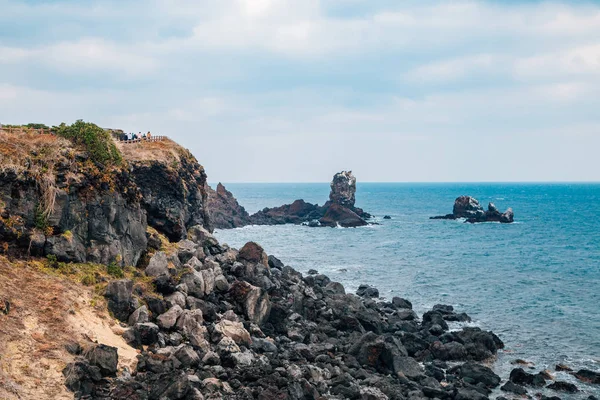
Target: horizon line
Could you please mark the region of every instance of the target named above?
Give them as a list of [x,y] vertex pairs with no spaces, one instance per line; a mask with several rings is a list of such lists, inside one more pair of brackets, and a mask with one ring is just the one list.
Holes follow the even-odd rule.
[[[582,180],[580,181],[575,180],[571,181],[363,181],[357,182],[357,185],[366,183],[373,184],[600,184],[600,180],[596,181],[588,181]],[[210,184],[216,184],[221,183],[225,185],[228,184],[330,184],[330,181],[288,181],[284,182],[280,181],[215,181],[210,182],[206,181]]]

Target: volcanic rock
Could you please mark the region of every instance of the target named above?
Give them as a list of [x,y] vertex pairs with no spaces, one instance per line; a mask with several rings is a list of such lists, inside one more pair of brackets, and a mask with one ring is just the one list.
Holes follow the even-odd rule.
[[453,220],[463,218],[469,223],[486,222],[491,222],[510,223],[514,222],[514,213],[511,207],[506,212],[501,213],[493,203],[489,203],[487,212],[483,208],[475,198],[468,196],[460,196],[455,201],[453,209],[453,213],[441,216],[432,217],[429,219],[451,219]]

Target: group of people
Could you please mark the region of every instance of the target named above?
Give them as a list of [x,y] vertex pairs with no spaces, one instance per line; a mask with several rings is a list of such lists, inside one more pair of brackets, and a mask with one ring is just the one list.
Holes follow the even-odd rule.
[[121,141],[144,140],[149,139],[152,137],[151,133],[149,132],[143,134],[140,132],[137,134],[133,133],[129,132],[131,133],[123,133],[121,137]]

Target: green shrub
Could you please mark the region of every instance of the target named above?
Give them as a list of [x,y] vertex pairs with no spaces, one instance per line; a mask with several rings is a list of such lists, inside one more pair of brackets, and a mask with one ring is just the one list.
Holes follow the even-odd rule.
[[85,274],[81,279],[81,283],[87,286],[91,286],[96,284],[96,279],[94,274],[92,273],[87,273],[89,274]]
[[36,129],[48,129],[50,128],[46,125],[41,123],[27,123],[29,124],[25,125],[27,128]]
[[42,231],[45,231],[48,227],[48,220],[47,216],[43,211],[42,206],[38,205],[35,210],[34,219],[34,223],[35,227]]
[[57,269],[59,266],[59,264],[57,260],[57,256],[52,254],[46,255],[49,262],[49,267]]
[[115,145],[111,137],[110,133],[94,124],[79,120],[69,126],[63,123],[55,129],[57,135],[68,139],[76,144],[84,147],[93,161],[104,164],[120,164],[122,161],[122,157]]
[[122,278],[124,277],[124,273],[122,268],[115,263],[114,262],[107,265],[107,273],[112,276],[116,278]]

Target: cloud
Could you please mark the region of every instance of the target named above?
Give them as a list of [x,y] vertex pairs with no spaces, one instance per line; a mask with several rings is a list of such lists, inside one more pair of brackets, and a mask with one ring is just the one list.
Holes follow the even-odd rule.
[[[110,127],[166,133],[190,148],[207,168],[211,179],[227,181],[314,181],[327,179],[337,169],[352,168],[366,180],[456,180],[589,179],[600,179],[597,157],[588,150],[599,144],[600,67],[600,6],[594,3],[457,1],[273,0],[135,0],[124,2],[115,0],[20,2],[0,0],[0,121],[5,122],[71,122],[79,117]],[[553,165],[550,158],[565,160],[566,165]]]
[[32,65],[43,64],[60,72],[80,74],[104,72],[113,72],[126,74],[128,78],[144,75],[154,72],[158,66],[158,62],[152,57],[137,53],[131,48],[116,45],[99,38],[83,38],[77,41],[67,42],[61,42],[50,45],[28,49],[22,48],[0,47],[0,64],[24,64]]

